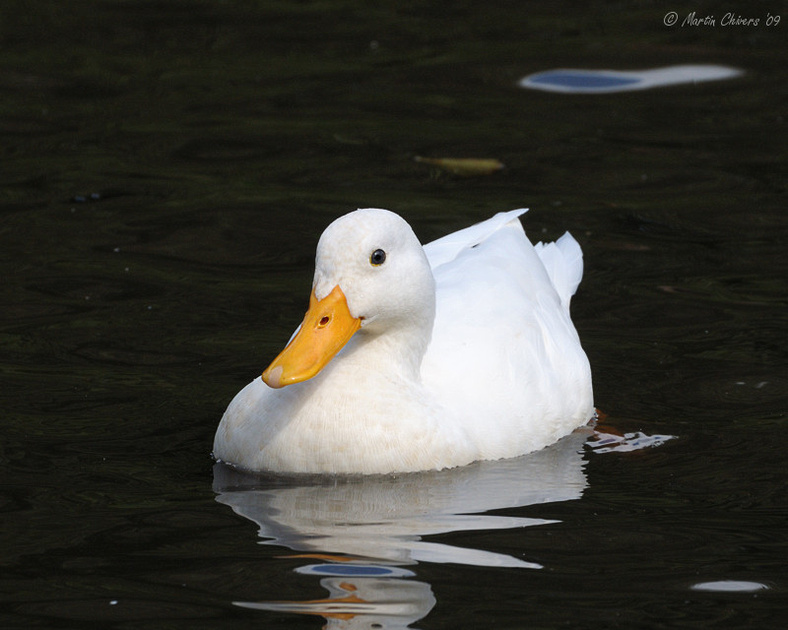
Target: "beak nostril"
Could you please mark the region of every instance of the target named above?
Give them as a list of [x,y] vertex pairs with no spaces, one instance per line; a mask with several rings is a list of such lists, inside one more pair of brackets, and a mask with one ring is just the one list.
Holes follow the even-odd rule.
[[318,327],[322,328],[326,326],[330,321],[330,317],[328,316],[324,316],[319,320]]

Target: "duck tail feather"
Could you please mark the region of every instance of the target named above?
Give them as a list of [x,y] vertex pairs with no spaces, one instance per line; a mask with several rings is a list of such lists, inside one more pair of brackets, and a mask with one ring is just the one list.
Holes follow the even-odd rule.
[[571,297],[575,294],[583,275],[583,255],[579,243],[567,232],[556,241],[551,243],[538,243],[535,249],[547,272],[549,277],[565,308],[569,308]]

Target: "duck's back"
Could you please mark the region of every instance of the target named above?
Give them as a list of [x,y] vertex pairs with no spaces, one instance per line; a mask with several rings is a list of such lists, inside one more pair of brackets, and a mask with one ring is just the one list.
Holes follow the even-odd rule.
[[544,447],[588,421],[593,414],[590,368],[569,315],[569,301],[582,275],[582,254],[579,246],[568,233],[558,243],[534,247],[527,238],[517,217],[525,211],[506,212],[478,225],[425,246],[436,281],[436,316],[433,335],[421,369],[425,387],[434,393],[452,421],[462,423],[471,438],[477,442],[484,459],[514,456]]

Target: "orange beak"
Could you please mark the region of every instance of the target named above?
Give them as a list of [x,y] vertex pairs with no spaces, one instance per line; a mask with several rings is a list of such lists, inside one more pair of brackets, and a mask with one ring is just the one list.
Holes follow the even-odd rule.
[[326,297],[318,301],[313,290],[310,299],[310,305],[299,330],[290,342],[262,374],[263,381],[270,387],[277,388],[307,380],[319,373],[349,340],[361,325],[361,319],[353,317],[350,313],[345,296],[338,284]]

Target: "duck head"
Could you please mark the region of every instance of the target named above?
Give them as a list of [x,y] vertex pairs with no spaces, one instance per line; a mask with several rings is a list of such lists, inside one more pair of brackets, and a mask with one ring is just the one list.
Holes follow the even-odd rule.
[[315,271],[309,308],[300,327],[289,343],[264,372],[262,378],[269,387],[278,388],[307,380],[318,374],[357,333],[365,339],[360,344],[380,337],[391,343],[389,356],[410,359],[418,367],[430,337],[435,311],[435,283],[427,258],[419,241],[408,224],[396,214],[383,209],[361,209],[343,216],[333,222],[322,234],[317,247]]

